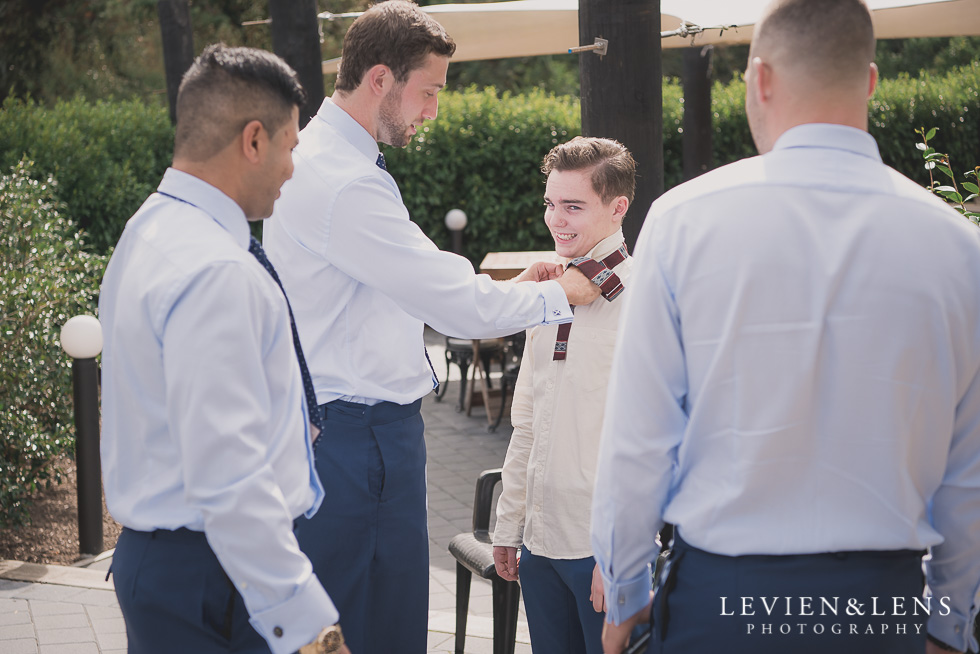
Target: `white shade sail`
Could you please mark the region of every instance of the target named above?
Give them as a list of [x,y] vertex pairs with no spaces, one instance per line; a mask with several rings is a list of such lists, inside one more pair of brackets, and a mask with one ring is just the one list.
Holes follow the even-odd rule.
[[[578,0],[515,0],[507,2],[435,5],[422,8],[442,24],[458,45],[453,62],[568,53],[568,49],[578,45]],[[662,39],[662,48],[677,48],[708,44],[745,44],[750,42],[754,25],[770,0],[661,0],[661,32],[673,31],[686,24],[702,27],[705,31],[693,37],[670,36]],[[876,35],[878,39],[970,35],[980,35],[980,0],[866,0],[872,10]],[[336,73],[338,58],[323,62],[323,74]]]

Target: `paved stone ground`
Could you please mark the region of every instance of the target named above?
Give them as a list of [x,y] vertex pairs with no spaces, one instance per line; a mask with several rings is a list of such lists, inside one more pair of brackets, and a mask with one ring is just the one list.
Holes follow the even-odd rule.
[[[482,470],[501,466],[512,429],[506,416],[496,433],[489,433],[484,407],[474,407],[471,417],[454,411],[458,394],[458,370],[453,370],[443,402],[436,402],[431,395],[424,400],[422,412],[426,425],[428,474],[430,551],[430,581],[429,654],[441,654],[454,652],[455,610],[455,561],[446,548],[453,535],[470,530],[475,480]],[[104,558],[84,567],[39,566],[14,562],[0,562],[0,651],[4,654],[123,654],[126,650],[125,630],[112,587],[104,578],[110,559]],[[466,654],[489,654],[492,650],[492,612],[490,583],[475,578],[472,584],[466,644]],[[427,329],[426,343],[440,377],[445,376],[443,337]],[[531,654],[522,605],[516,654]]]

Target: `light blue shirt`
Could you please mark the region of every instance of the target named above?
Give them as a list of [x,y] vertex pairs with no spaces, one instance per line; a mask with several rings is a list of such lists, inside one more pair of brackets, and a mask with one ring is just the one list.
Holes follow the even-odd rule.
[[507,335],[537,324],[570,321],[573,316],[558,282],[524,283],[495,282],[485,275],[475,275],[471,264],[463,257],[439,250],[410,218],[394,178],[377,166],[379,150],[375,139],[346,112],[327,98],[300,136],[300,143],[294,152],[295,174],[283,187],[273,218],[264,224],[263,247],[279,273],[292,306],[319,403],[325,403],[339,398],[368,403],[385,401],[408,405],[433,389],[432,373],[424,354],[423,331],[425,322],[443,334],[464,338],[486,338]]
[[636,249],[632,290],[623,310],[603,432],[593,509],[592,543],[604,578],[610,618],[618,624],[647,604],[650,585],[648,565],[656,556],[655,535],[665,521],[673,523],[691,545],[720,555],[778,554],[934,548],[927,581],[935,597],[949,596],[953,610],[947,617],[933,611],[927,630],[945,642],[964,650],[971,633],[980,571],[980,230],[921,188],[882,163],[873,139],[866,132],[841,126],[811,124],[787,130],[770,153],[726,166],[670,191],[652,205]]
[[336,622],[339,616],[293,536],[292,521],[300,515],[312,515],[323,500],[323,490],[314,468],[304,394],[284,296],[274,280],[248,250],[249,230],[243,210],[230,198],[203,180],[169,168],[158,189],[129,221],[107,267],[101,288],[100,313],[105,342],[102,358],[102,464],[107,505],[116,521],[138,531],[185,528],[204,532],[221,565],[242,594],[253,624],[276,654],[290,654],[313,639],[322,628]]

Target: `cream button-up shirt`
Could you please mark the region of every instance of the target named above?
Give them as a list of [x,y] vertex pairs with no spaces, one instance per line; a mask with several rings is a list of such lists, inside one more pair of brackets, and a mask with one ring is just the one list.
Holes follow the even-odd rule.
[[[628,258],[613,269],[623,282],[626,291],[610,302],[600,297],[590,304],[575,308],[575,318],[569,336],[566,360],[553,361],[557,324],[530,328],[513,400],[512,419],[514,430],[503,467],[503,491],[498,501],[494,545],[519,547],[523,543],[536,555],[559,559],[577,559],[592,556],[589,535],[592,491],[607,389],[620,312],[629,284],[632,258]],[[601,260],[618,249],[625,240],[621,230],[598,243],[586,256]]]

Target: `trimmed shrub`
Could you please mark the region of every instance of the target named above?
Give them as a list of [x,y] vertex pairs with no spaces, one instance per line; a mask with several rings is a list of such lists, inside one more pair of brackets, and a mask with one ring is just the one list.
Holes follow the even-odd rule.
[[[551,147],[580,133],[579,103],[574,97],[556,97],[539,90],[517,95],[472,87],[464,92],[442,94],[439,119],[425,125],[420,136],[405,149],[385,149],[390,170],[398,181],[412,217],[440,247],[450,248],[451,236],[443,222],[446,211],[461,207],[470,220],[464,234],[464,254],[478,265],[488,250],[552,249],[553,245],[542,220],[543,177],[539,171],[540,161]],[[89,234],[89,244],[104,253],[115,243],[125,222],[155,188],[170,160],[173,134],[165,109],[135,101],[87,103],[77,99],[46,109],[34,103],[8,100],[0,111],[0,171],[14,164],[25,154],[36,162],[35,175],[54,174],[60,183],[58,197],[68,205],[70,214]],[[941,76],[882,80],[869,106],[870,132],[877,139],[884,161],[926,186],[929,180],[916,148],[915,128],[940,128],[933,146],[948,154],[957,173],[980,160],[980,61]],[[756,153],[744,112],[745,83],[738,77],[729,84],[715,83],[712,91],[714,164],[718,166]],[[677,81],[666,81],[663,88],[665,188],[682,182],[683,96]],[[646,209],[638,207],[630,212],[635,218]]]
[[23,158],[34,161],[33,173],[39,179],[52,174],[58,181],[57,197],[69,207],[69,214],[88,235],[87,242],[95,250],[104,253],[114,246],[126,222],[158,184],[172,157],[173,131],[165,108],[145,105],[140,100],[87,102],[81,98],[60,102],[48,109],[31,101],[6,100],[0,113],[0,170],[7,170]]
[[893,80],[883,80],[871,101],[869,131],[876,139],[884,161],[924,186],[929,185],[929,174],[915,145],[920,140],[913,131],[918,128],[938,128],[938,132],[930,145],[947,154],[957,176],[980,161],[980,60],[970,65],[955,69],[940,77],[921,77],[913,79],[905,75]]
[[61,453],[72,453],[73,442],[70,361],[59,345],[59,330],[69,317],[81,313],[94,313],[98,285],[106,258],[84,252],[81,233],[61,212],[64,207],[55,200],[55,182],[50,176],[38,181],[30,164],[17,164],[9,175],[0,175],[0,360],[4,361],[0,369],[0,524],[20,524],[27,518],[26,503],[32,494],[59,474],[52,467],[52,460]]

